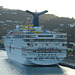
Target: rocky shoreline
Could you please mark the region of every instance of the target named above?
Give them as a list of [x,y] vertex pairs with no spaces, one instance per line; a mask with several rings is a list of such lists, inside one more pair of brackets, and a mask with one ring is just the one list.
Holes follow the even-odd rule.
[[74,69],[75,69],[75,60],[74,59],[66,58],[60,63],[59,64],[59,65],[67,67]]

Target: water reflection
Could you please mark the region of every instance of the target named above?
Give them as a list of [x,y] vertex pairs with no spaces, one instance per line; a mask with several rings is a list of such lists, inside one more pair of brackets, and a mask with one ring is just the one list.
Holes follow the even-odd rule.
[[0,51],[0,75],[75,75],[75,70],[70,68],[60,66],[56,66],[42,67],[38,66],[40,67],[35,66],[37,67],[33,66],[25,66],[21,64],[8,59],[5,51],[1,52],[3,51]]
[[63,75],[63,70],[58,66],[52,66],[46,67],[42,67],[38,66],[40,67],[36,66],[25,66],[20,64],[16,62],[14,62],[8,59],[5,60],[5,61],[8,67],[8,71],[12,72],[11,71],[15,72],[15,74],[13,75]]

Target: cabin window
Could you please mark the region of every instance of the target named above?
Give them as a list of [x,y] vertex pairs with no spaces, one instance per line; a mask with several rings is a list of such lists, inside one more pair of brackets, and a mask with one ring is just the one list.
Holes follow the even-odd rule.
[[60,58],[55,58],[58,59]]
[[10,37],[9,36],[9,38],[10,38]]
[[53,59],[55,58],[51,58],[49,59]]
[[63,59],[63,57],[60,58]]
[[38,37],[53,37],[53,35],[38,35]]
[[56,54],[55,55],[56,57]]
[[46,47],[47,46],[50,44],[46,43]]
[[50,58],[46,58],[44,59],[48,59]]
[[34,46],[34,44],[32,43],[30,43],[30,46]]
[[42,59],[44,58],[40,58],[38,59]]
[[52,53],[51,55],[53,55]]
[[49,54],[48,54],[49,56],[51,55]]
[[43,54],[40,55],[43,56]]
[[33,58],[36,59],[38,58]]
[[46,56],[46,54],[43,55]]
[[40,54],[37,55],[40,56]]
[[35,44],[36,47],[38,44]]
[[28,46],[30,46],[30,43],[27,43]]
[[31,59],[33,58],[28,58]]
[[35,53],[37,51],[34,50],[33,52]]

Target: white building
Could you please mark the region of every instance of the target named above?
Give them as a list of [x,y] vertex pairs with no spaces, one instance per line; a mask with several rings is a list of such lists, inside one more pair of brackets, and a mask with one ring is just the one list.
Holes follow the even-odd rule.
[[6,22],[8,22],[12,23],[14,21],[10,20],[6,20]]
[[69,27],[75,27],[75,23],[73,24],[69,24]]

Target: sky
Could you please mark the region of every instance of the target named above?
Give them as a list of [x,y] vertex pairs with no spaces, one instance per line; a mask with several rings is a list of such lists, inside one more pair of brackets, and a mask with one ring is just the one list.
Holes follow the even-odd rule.
[[48,10],[48,14],[53,14],[60,17],[66,17],[73,18],[71,17],[75,18],[75,0],[0,0],[0,6],[4,6],[2,7],[12,9],[16,9],[25,10],[23,11],[28,10],[29,10],[33,12],[37,11],[38,12],[45,11],[43,10]]

